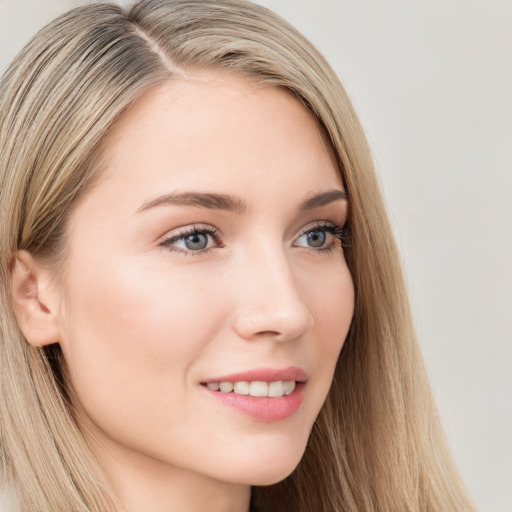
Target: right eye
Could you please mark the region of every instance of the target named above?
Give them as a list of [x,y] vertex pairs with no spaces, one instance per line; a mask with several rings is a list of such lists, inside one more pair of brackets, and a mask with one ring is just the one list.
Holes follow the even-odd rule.
[[168,248],[171,251],[181,252],[187,254],[200,254],[205,252],[214,247],[219,245],[217,238],[217,231],[210,228],[197,227],[193,227],[171,235],[158,245]]

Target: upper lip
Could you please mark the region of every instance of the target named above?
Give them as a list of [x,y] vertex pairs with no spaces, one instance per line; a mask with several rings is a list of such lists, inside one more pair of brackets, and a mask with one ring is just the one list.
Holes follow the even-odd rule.
[[264,368],[254,369],[243,372],[226,375],[207,379],[201,382],[205,384],[225,382],[261,381],[265,382],[286,381],[296,381],[303,382],[307,380],[307,375],[305,371],[298,367],[289,367],[285,368]]

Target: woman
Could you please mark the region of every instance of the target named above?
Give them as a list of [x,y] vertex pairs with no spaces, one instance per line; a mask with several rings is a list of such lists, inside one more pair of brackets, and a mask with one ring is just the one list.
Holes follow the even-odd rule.
[[55,511],[218,510],[305,511],[464,511],[473,510],[445,448],[414,336],[397,256],[361,127],[336,76],[311,44],[285,22],[262,7],[236,0],[214,2],[145,0],[126,10],[108,3],[75,9],[42,30],[8,68],[0,87],[0,204],[2,291],[1,445],[4,473],[17,492],[22,510]]

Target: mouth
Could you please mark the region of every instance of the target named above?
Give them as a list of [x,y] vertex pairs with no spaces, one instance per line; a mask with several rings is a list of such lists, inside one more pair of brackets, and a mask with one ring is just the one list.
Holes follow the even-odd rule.
[[307,379],[306,373],[301,368],[291,367],[284,369],[262,369],[210,379],[200,383],[207,393],[221,403],[240,412],[262,421],[274,421],[286,418],[297,411],[302,402]]

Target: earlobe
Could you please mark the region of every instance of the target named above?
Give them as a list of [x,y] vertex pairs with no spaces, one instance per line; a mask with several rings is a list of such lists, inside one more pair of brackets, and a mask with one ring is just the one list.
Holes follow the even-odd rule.
[[32,345],[40,347],[61,341],[55,307],[56,303],[54,299],[56,291],[51,285],[49,271],[36,262],[33,256],[28,251],[20,251],[15,254],[12,266],[12,286],[13,308],[19,326],[28,342]]

